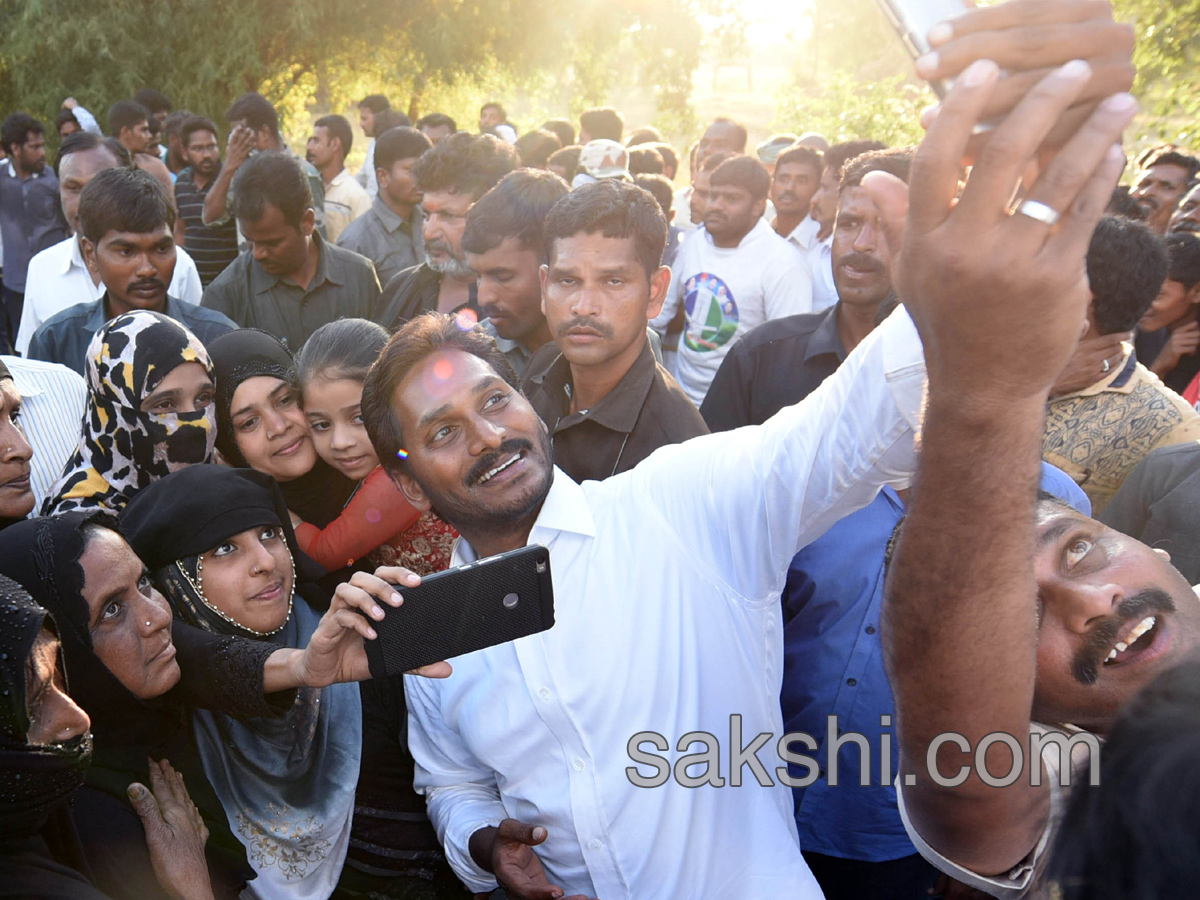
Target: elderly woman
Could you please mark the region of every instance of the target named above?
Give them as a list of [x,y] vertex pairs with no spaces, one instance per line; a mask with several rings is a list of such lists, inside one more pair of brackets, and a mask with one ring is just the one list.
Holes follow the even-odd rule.
[[88,395],[79,446],[64,468],[63,475],[43,506],[42,514],[56,514],[75,509],[101,508],[118,512],[136,492],[157,479],[182,467],[212,461],[216,432],[213,374],[207,351],[185,326],[157,312],[138,311],[117,316],[96,333],[87,351]]
[[30,462],[32,457],[32,449],[19,423],[22,398],[15,385],[11,374],[4,362],[0,362],[0,528],[25,518],[32,510],[35,502],[31,484]]
[[[55,622],[17,582],[0,575],[0,749],[0,871],[0,897],[27,900],[107,900],[82,874],[83,863],[78,842],[66,814],[66,805],[83,782],[92,749],[89,718],[67,693]],[[206,832],[177,773],[165,762],[152,771],[153,797],[143,784],[130,785],[130,794],[147,824],[149,851],[159,863],[164,887],[178,900],[213,900],[203,854]],[[163,827],[164,815],[173,827]]]

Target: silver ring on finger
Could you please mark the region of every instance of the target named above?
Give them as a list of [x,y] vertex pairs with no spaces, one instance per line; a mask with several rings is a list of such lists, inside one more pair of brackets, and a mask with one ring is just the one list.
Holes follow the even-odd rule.
[[1102,362],[1102,373],[1108,373],[1111,367],[1109,362],[1106,358]]
[[1014,214],[1022,214],[1048,226],[1054,226],[1060,220],[1060,214],[1050,206],[1037,200],[1025,199],[1020,202],[1013,211]]

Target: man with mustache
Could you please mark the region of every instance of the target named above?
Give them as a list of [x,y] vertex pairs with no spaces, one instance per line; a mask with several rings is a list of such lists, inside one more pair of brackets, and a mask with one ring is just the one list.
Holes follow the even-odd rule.
[[539,271],[545,323],[557,346],[549,351],[553,361],[543,368],[536,358],[531,367],[535,372],[526,387],[530,404],[550,430],[555,463],[577,482],[603,479],[633,468],[658,448],[709,433],[699,413],[668,371],[656,361],[647,333],[647,322],[658,313],[670,285],[671,271],[661,263],[667,235],[666,222],[658,202],[644,189],[613,178],[576,188],[553,205],[545,220],[545,262]]
[[384,285],[379,322],[393,329],[426,311],[453,312],[466,308],[477,319],[479,314],[475,273],[467,263],[461,244],[468,210],[503,177],[518,167],[519,161],[514,147],[493,135],[458,132],[445,138],[424,154],[411,169],[422,196],[421,207],[424,217],[422,227],[425,261],[396,275]]
[[1147,224],[1159,235],[1165,234],[1170,220],[1180,199],[1193,183],[1200,168],[1200,160],[1180,148],[1169,145],[1162,145],[1145,151],[1138,160],[1139,172],[1131,195],[1145,211]]
[[811,281],[806,260],[797,249],[774,232],[763,217],[771,180],[760,161],[746,156],[736,156],[724,161],[712,173],[703,227],[684,243],[673,265],[673,284],[655,325],[670,322],[681,305],[685,310],[685,323],[676,366],[678,382],[694,403],[700,406],[723,359],[740,338],[763,322],[811,310]]
[[180,145],[187,168],[180,172],[174,188],[178,215],[175,234],[177,244],[186,245],[194,260],[202,284],[207,287],[238,255],[236,223],[230,218],[207,226],[203,220],[204,203],[221,170],[219,134],[216,125],[207,118],[193,116],[184,121],[180,130]]
[[906,183],[913,151],[905,149],[870,151],[848,161],[841,183],[836,223],[832,235],[833,272],[839,300],[834,306],[816,313],[789,316],[766,323],[753,330],[735,345],[723,362],[700,409],[710,430],[721,431],[764,422],[784,407],[800,401],[824,381],[874,327],[892,293],[890,262],[892,249],[882,223],[882,212],[861,182],[869,172],[885,172]]
[[529,361],[539,349],[552,342],[552,335],[542,308],[542,293],[539,271],[545,259],[543,226],[547,213],[570,190],[565,182],[553,173],[523,169],[507,174],[473,206],[468,214],[461,242],[468,263],[477,277],[477,297],[484,324],[498,339],[497,343],[519,375],[523,374]]
[[1186,192],[1172,215],[1168,225],[1168,233],[1188,232],[1193,233],[1200,233],[1200,182],[1197,182]]
[[82,253],[89,268],[105,286],[105,292],[94,302],[78,304],[51,317],[33,334],[27,355],[31,358],[62,364],[85,375],[86,352],[93,335],[110,319],[134,310],[149,310],[162,313],[184,324],[205,344],[238,327],[223,314],[177,300],[168,294],[177,258],[174,236],[175,210],[165,190],[156,178],[137,168],[112,168],[95,175],[81,194],[79,208]]

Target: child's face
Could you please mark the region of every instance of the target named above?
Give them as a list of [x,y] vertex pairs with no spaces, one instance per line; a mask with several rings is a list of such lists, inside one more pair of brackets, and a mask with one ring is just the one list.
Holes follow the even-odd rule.
[[331,380],[317,377],[304,386],[303,405],[317,452],[321,458],[350,478],[361,481],[380,463],[369,439],[361,418],[362,383],[352,379]]

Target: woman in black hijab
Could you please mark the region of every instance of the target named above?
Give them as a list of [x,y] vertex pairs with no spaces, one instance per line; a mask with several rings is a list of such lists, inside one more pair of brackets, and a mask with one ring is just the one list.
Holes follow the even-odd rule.
[[0,360],[0,529],[24,518],[32,511],[35,500],[30,481],[32,449],[19,424],[20,409],[22,398],[15,386],[11,373]]
[[[53,619],[15,581],[0,575],[0,837],[0,898],[31,900],[107,900],[82,874],[87,869],[65,805],[82,784],[92,751],[89,716],[67,695]],[[168,862],[163,872],[175,896],[212,900],[203,859],[204,829],[198,817],[190,814],[187,794],[168,765],[155,772],[153,798],[140,784],[134,788],[141,813],[150,823],[174,802],[184,818],[173,818],[175,829],[151,829],[158,859]],[[175,790],[165,786],[169,778]]]
[[249,467],[274,477],[279,484],[289,509],[305,521],[322,529],[338,517],[357,484],[318,458],[293,380],[293,358],[288,350],[274,335],[255,329],[240,329],[217,338],[208,348],[215,368],[217,401],[217,448],[226,462],[237,467]]

